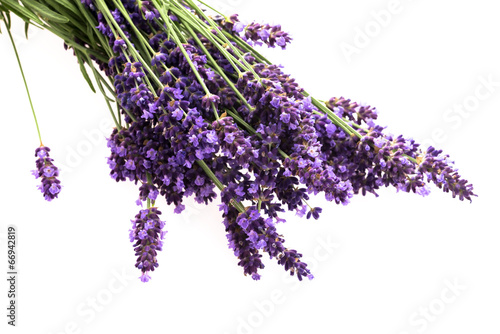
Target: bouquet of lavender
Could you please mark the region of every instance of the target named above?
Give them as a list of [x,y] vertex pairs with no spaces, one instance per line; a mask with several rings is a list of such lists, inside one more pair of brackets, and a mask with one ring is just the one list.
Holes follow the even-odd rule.
[[[91,89],[99,88],[116,125],[108,140],[110,176],[117,181],[131,181],[138,185],[137,205],[147,205],[133,218],[130,233],[142,281],[147,282],[158,264],[158,253],[162,248],[166,230],[155,203],[159,195],[180,214],[185,208],[182,200],[191,195],[199,203],[209,204],[218,196],[228,242],[245,274],[256,280],[260,278],[259,270],[264,268],[261,254],[266,253],[299,279],[313,276],[298,251],[285,246],[283,236],[277,232],[277,224],[284,222],[279,213],[292,210],[302,217],[318,219],[322,209],[308,204],[310,196],[322,193],[328,201],[346,205],[355,194],[377,193],[378,188],[390,186],[425,196],[429,193],[428,182],[462,200],[475,196],[472,185],[462,178],[447,155],[434,147],[422,148],[414,140],[388,134],[377,122],[377,109],[340,97],[323,101],[313,97],[278,66],[270,62],[256,50],[255,46],[279,47],[285,49],[292,39],[281,27],[239,21],[238,15],[225,16],[201,1],[183,0],[0,0],[0,12],[9,33],[11,13],[20,17],[27,23],[49,30],[64,40],[65,47],[72,50]],[[33,173],[42,180],[40,189],[48,201],[56,198],[61,190],[57,169],[49,157],[50,148],[43,146],[40,136],[41,146],[36,150],[37,168]],[[89,67],[95,79],[91,81],[85,65]]]

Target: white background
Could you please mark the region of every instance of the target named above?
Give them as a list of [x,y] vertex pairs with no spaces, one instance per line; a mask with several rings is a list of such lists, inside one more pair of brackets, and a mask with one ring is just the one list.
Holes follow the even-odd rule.
[[[89,90],[71,53],[63,49],[61,40],[32,28],[29,42],[23,40],[21,23],[13,27],[45,142],[56,164],[64,170],[60,198],[50,203],[44,201],[30,172],[35,166],[34,150],[39,144],[22,81],[7,35],[0,35],[1,160],[0,225],[0,265],[6,273],[6,224],[15,224],[18,229],[18,327],[11,333],[125,333],[158,331],[177,333],[390,333],[499,333],[500,295],[498,193],[498,134],[500,97],[499,38],[500,25],[493,1],[401,1],[394,7],[389,0],[366,1],[217,1],[228,14],[239,12],[246,21],[280,23],[295,39],[287,51],[265,51],[271,60],[283,64],[304,88],[320,99],[343,96],[378,107],[380,124],[387,125],[390,132],[435,144],[450,154],[463,176],[473,182],[478,196],[472,204],[454,199],[435,188],[428,198],[387,189],[378,197],[356,197],[348,207],[340,207],[316,197],[312,202],[324,208],[320,221],[301,220],[290,213],[287,223],[278,227],[290,246],[302,252],[314,270],[315,280],[299,283],[289,279],[274,261],[267,261],[260,282],[244,276],[228,246],[216,203],[206,207],[191,204],[182,215],[177,215],[162,201],[158,201],[169,231],[163,252],[159,256],[160,265],[148,284],[139,282],[132,246],[128,239],[129,222],[139,210],[134,203],[138,196],[136,185],[114,182],[108,175],[104,136],[110,133],[111,119],[101,96]],[[3,278],[0,285],[1,331],[6,327],[7,284]],[[378,23],[374,14],[392,8],[393,13]],[[348,58],[342,50],[348,44],[358,49]],[[453,111],[454,105],[462,106],[463,114]],[[483,80],[491,80],[495,85],[485,86]],[[364,40],[359,31],[369,32]]]

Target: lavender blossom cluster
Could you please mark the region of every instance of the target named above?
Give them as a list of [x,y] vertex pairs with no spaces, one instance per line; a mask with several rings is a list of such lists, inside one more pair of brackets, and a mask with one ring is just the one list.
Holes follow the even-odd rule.
[[[428,195],[428,181],[462,200],[474,196],[472,185],[462,179],[446,155],[432,147],[422,151],[416,141],[385,133],[383,127],[376,124],[377,113],[374,107],[363,106],[344,98],[333,98],[326,102],[327,113],[288,75],[279,66],[266,63],[234,41],[221,50],[208,35],[183,33],[181,43],[172,36],[182,26],[190,23],[169,11],[166,17],[149,1],[121,0],[123,8],[109,8],[109,16],[100,2],[82,0],[97,22],[96,27],[114,54],[108,62],[96,61],[113,83],[117,101],[125,124],[114,129],[108,140],[111,155],[108,159],[111,177],[117,181],[130,181],[139,185],[139,202],[155,203],[159,195],[180,214],[185,208],[184,199],[192,195],[196,202],[207,204],[215,199],[220,191],[220,207],[229,245],[246,275],[258,280],[264,265],[261,258],[264,252],[300,280],[313,277],[300,253],[286,246],[283,236],[277,232],[277,225],[286,221],[279,216],[285,211],[294,211],[301,216],[318,219],[322,209],[308,204],[311,195],[323,194],[327,200],[346,205],[355,194],[377,193],[379,188],[392,186],[402,191]],[[158,208],[149,206],[135,217],[130,235],[137,257],[136,267],[142,271],[141,281],[149,281],[149,272],[158,267],[157,254],[162,246],[164,222],[160,221]],[[234,15],[228,18],[214,18],[219,27],[210,33],[218,38],[228,33],[237,40],[285,48],[292,38],[279,27],[254,23],[245,25]],[[349,134],[335,119],[341,119],[357,130],[360,136]],[[146,40],[142,43],[137,31]]]
[[42,193],[46,201],[51,201],[59,196],[58,195],[61,189],[60,181],[58,179],[59,171],[57,167],[53,164],[53,159],[49,157],[50,148],[46,146],[40,146],[35,151],[35,157],[37,157],[36,164],[37,170],[32,170],[32,174],[38,179],[39,177],[41,180],[41,184],[37,187]]

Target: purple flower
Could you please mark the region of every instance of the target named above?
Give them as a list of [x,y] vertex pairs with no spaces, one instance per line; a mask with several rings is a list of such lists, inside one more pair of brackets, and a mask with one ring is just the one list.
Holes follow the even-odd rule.
[[117,146],[119,147],[116,147],[115,151],[117,155],[121,157],[125,157],[127,153],[127,152],[126,148],[122,146]]
[[307,213],[307,217],[305,218],[309,219],[312,216],[316,221],[319,217],[319,215],[322,211],[322,208],[316,207],[314,208],[313,208]]
[[236,136],[237,135],[233,132],[229,133],[226,133],[224,140],[226,142],[229,144],[232,144],[234,141]]
[[201,105],[206,109],[204,110],[209,110],[212,102],[217,110],[217,108],[220,102],[220,97],[217,95],[212,94],[208,94],[204,96],[203,96],[201,101]]
[[304,168],[308,166],[308,161],[304,159],[300,158],[298,163],[298,167],[300,168]]
[[115,40],[113,47],[113,52],[118,53],[120,53],[122,50],[127,48],[126,42],[122,39],[119,38]]
[[43,175],[46,177],[50,177],[54,176],[55,172],[56,174],[56,169],[52,166],[48,166],[43,169]]
[[135,236],[135,231],[134,229],[130,229],[129,232],[129,238],[130,242],[132,242],[135,240],[136,234]]
[[290,114],[286,113],[282,113],[280,116],[280,120],[284,123],[289,123],[290,121]]
[[171,182],[171,180],[169,176],[168,175],[164,175],[162,179],[163,185],[168,186]]
[[425,186],[419,187],[416,189],[416,193],[424,197],[428,196],[430,193],[431,192],[428,186],[427,185],[423,185]]
[[233,26],[233,31],[239,33],[243,31],[244,30],[246,26],[241,22],[236,22]]
[[300,209],[297,209],[296,214],[297,216],[302,217],[306,214],[307,209],[307,205],[303,205]]
[[194,183],[198,186],[203,186],[205,182],[205,181],[204,177],[198,175],[196,178]]
[[150,200],[155,201],[159,193],[160,192],[156,189],[153,189],[153,190],[149,192],[148,197]]
[[151,21],[155,19],[156,17],[155,13],[151,11],[146,10],[145,15],[145,19]]
[[180,89],[173,89],[172,92],[174,94],[174,98],[180,100],[184,98],[183,93],[182,95],[182,90]]
[[48,153],[46,149],[47,148],[41,147],[36,155],[37,157],[42,159],[48,156]]
[[284,37],[280,37],[276,40],[276,44],[280,46],[281,47],[285,47],[286,45],[286,39]]
[[212,130],[211,130],[207,132],[206,137],[208,139],[206,139],[208,143],[217,143],[217,141],[218,141],[216,132]]
[[261,239],[261,240],[258,241],[255,245],[255,246],[257,249],[261,249],[265,247],[267,245],[266,241]]
[[149,281],[152,278],[145,272],[139,277],[142,283],[143,281],[144,283]]
[[374,139],[374,145],[379,148],[382,148],[387,141],[387,140],[382,137],[379,137]]
[[154,149],[153,148],[149,149],[146,153],[146,158],[147,158],[154,161],[155,159],[156,161],[157,151]]
[[275,108],[279,108],[281,103],[281,99],[279,97],[275,97],[271,100],[270,104]]
[[145,230],[141,230],[141,232],[140,230],[138,234],[139,240],[140,238],[142,240],[146,238],[148,234],[147,233]]
[[256,243],[257,242],[259,238],[258,234],[254,231],[250,231],[250,233],[248,235],[248,240],[252,242],[252,243]]
[[252,274],[252,279],[258,281],[256,280],[260,280],[261,276],[259,274],[255,273]]
[[197,147],[199,145],[199,141],[197,136],[195,135],[193,135],[188,138],[188,139],[190,143],[192,143],[194,147]]
[[145,224],[145,226],[144,224],[146,230],[152,229],[154,226],[155,225],[155,221],[154,221],[150,219],[148,219]]
[[307,152],[310,157],[314,158],[318,156],[319,154],[319,152],[317,152],[317,147],[312,146],[308,148]]
[[180,109],[179,108],[175,109],[172,113],[172,115],[177,121],[178,119],[178,121],[182,119],[184,115],[183,111]]
[[125,168],[127,168],[129,170],[135,170],[136,168],[135,164],[133,160],[129,159],[130,160],[127,160],[125,164]]
[[326,125],[326,131],[328,135],[328,136],[332,136],[337,130],[337,128],[334,124],[330,123]]
[[62,187],[58,184],[54,183],[49,187],[49,192],[53,195],[55,195],[59,193],[61,188]]
[[263,29],[261,30],[257,33],[259,37],[260,37],[262,41],[266,41],[269,37],[270,36],[270,32],[266,29]]
[[245,218],[242,218],[238,220],[238,224],[245,230],[247,229],[250,223],[250,220],[249,220]]
[[154,118],[154,116],[148,109],[144,109],[143,112],[143,116],[142,114],[141,118],[148,120],[146,119],[150,119]]
[[179,204],[175,207],[174,212],[174,213],[178,214],[182,213],[182,212],[185,208],[186,207],[182,204]]

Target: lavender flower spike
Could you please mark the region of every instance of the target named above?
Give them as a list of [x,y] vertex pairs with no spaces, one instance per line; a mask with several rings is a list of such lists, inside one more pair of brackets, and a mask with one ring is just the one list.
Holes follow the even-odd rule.
[[142,271],[142,275],[139,277],[142,282],[148,282],[151,278],[149,274],[150,271],[154,271],[157,266],[158,268],[157,256],[157,252],[162,250],[163,240],[167,231],[162,230],[166,222],[160,220],[159,216],[161,213],[157,208],[154,207],[142,210],[135,216],[135,220],[132,220],[132,224],[133,228],[129,231],[130,233],[129,237],[131,242],[135,242],[134,246],[135,254],[137,257],[136,267]]
[[45,146],[41,146],[35,150],[35,155],[38,159],[36,160],[36,164],[37,170],[33,170],[32,173],[36,178],[41,178],[41,183],[38,187],[41,191],[44,196],[45,200],[50,201],[57,197],[61,189],[60,181],[57,178],[59,174],[58,168],[51,162],[54,160],[49,157],[50,148]]

